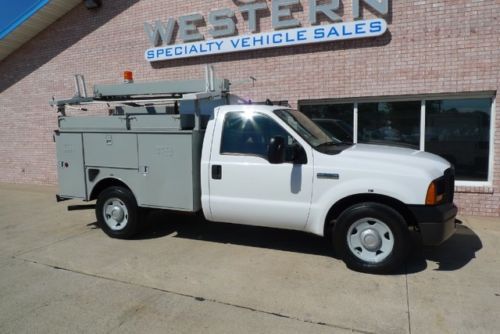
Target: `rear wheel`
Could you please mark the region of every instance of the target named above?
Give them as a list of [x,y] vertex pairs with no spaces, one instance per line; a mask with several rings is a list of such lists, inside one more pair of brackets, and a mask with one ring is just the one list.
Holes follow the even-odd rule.
[[345,210],[338,218],[332,234],[334,246],[338,253],[349,268],[362,272],[379,273],[390,272],[400,268],[407,256],[409,247],[409,235],[408,228],[403,217],[391,207],[377,203],[368,202],[354,205]]
[[99,225],[104,232],[109,236],[115,238],[129,238],[137,233],[139,225],[139,211],[136,200],[131,191],[123,187],[113,186],[104,190],[99,194],[96,205],[96,217]]

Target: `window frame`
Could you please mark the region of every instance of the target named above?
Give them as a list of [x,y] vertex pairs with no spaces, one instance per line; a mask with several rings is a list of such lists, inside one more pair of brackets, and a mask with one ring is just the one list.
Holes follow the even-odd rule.
[[436,94],[414,95],[370,97],[331,99],[305,100],[298,101],[298,109],[305,105],[342,104],[350,103],[353,104],[353,140],[354,144],[358,144],[358,132],[359,128],[358,115],[358,107],[360,103],[394,102],[417,101],[421,101],[420,116],[420,140],[419,151],[425,151],[426,128],[426,119],[427,115],[426,102],[430,100],[449,100],[470,99],[487,98],[491,99],[490,125],[488,173],[488,177],[486,181],[476,181],[456,180],[456,186],[464,186],[471,187],[475,186],[486,187],[491,187],[493,184],[495,155],[495,147],[496,105],[496,91],[486,91],[484,92],[474,92],[455,94]]

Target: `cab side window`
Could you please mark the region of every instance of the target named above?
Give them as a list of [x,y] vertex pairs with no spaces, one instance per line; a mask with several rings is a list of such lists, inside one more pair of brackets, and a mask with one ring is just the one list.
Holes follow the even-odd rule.
[[267,159],[268,146],[272,137],[279,136],[283,137],[288,146],[291,146],[294,141],[287,131],[285,130],[271,118],[263,114],[255,113],[232,112],[226,114],[223,126],[221,149],[221,154],[231,154],[254,155]]

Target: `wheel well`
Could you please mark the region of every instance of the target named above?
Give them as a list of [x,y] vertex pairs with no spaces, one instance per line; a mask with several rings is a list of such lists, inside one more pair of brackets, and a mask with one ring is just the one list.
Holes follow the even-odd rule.
[[95,200],[103,190],[112,186],[120,186],[127,189],[131,191],[131,189],[123,182],[119,180],[111,178],[107,178],[107,179],[100,180],[94,187],[92,190],[89,200]]
[[403,216],[409,227],[415,227],[417,224],[415,217],[404,203],[391,197],[377,194],[359,194],[346,197],[340,200],[333,205],[328,212],[324,226],[324,235],[329,235],[331,226],[344,210],[353,205],[364,202],[372,202],[384,204],[394,209]]

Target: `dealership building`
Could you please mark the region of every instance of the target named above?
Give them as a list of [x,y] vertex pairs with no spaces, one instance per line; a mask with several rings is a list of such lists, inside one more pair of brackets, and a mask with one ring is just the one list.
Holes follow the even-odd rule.
[[496,98],[500,85],[500,2],[495,0],[266,0],[183,0],[33,0],[30,5],[0,26],[0,113],[2,117],[0,136],[0,182],[43,184],[57,184],[55,148],[53,132],[57,127],[57,112],[48,104],[52,97],[62,99],[75,95],[74,74],[84,74],[89,91],[95,83],[121,83],[124,70],[133,71],[135,82],[192,78],[204,78],[204,64],[212,64],[217,77],[230,79],[232,93],[245,103],[271,101],[296,107],[340,139],[351,142],[396,145],[436,153],[454,164],[456,173],[456,202],[462,214],[500,216],[500,112]]

